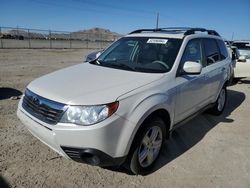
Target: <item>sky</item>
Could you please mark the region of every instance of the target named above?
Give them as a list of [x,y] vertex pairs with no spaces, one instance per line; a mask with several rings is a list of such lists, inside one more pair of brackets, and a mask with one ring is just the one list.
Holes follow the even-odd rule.
[[221,34],[224,38],[229,40],[234,39],[250,39],[250,0],[171,0],[125,0],[127,1],[103,0],[0,0],[0,26],[11,27],[20,27],[36,29],[46,29],[62,31],[75,31],[97,27],[104,28],[122,34],[126,34],[133,30],[141,28],[155,28],[157,13],[159,13],[159,27],[202,27],[215,30]]

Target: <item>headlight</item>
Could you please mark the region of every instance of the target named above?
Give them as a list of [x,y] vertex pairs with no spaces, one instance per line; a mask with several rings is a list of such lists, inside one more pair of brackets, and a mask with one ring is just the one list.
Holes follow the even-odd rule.
[[118,102],[114,102],[106,105],[82,106],[69,106],[68,108],[61,119],[61,121],[59,122],[66,123],[71,123],[79,125],[90,125],[95,124],[104,120],[112,115],[117,109],[119,104]]

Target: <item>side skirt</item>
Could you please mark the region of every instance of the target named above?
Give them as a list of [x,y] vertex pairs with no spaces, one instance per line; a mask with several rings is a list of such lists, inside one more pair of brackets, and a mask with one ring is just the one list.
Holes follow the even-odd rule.
[[215,105],[213,102],[212,104],[210,104],[201,109],[188,117],[174,125],[173,127],[170,131],[170,136],[171,138],[172,131],[173,131],[178,128],[185,124],[192,119],[201,114],[205,111],[209,109]]

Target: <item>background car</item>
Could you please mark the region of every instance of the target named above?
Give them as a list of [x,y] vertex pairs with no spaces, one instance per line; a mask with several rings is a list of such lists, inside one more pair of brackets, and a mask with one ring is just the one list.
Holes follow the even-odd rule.
[[229,43],[225,41],[225,43],[227,47],[228,52],[231,58],[230,72],[230,76],[229,85],[231,85],[235,83],[236,80],[237,82],[237,79],[235,77],[234,70],[236,66],[236,62],[238,61],[240,55],[239,52],[238,48],[236,46],[232,46],[232,43]]
[[233,49],[236,51],[238,50],[239,56],[236,62],[236,64],[234,70],[234,77],[239,79],[242,78],[246,77],[250,77],[250,41],[234,41],[232,44],[232,46],[238,47]]

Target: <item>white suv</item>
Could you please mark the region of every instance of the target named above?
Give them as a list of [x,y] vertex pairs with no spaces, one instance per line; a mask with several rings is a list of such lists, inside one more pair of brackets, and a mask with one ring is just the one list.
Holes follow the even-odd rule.
[[236,62],[236,64],[234,70],[234,77],[240,79],[238,78],[250,77],[250,41],[235,41],[231,44],[236,47],[237,47],[239,54],[239,58],[235,60]]
[[97,59],[87,63],[80,64],[51,73],[35,80],[28,85],[24,95],[20,101],[17,113],[19,118],[27,127],[31,133],[44,143],[64,157],[88,164],[102,166],[112,166],[123,165],[129,168],[135,174],[144,173],[151,169],[158,157],[164,141],[174,129],[199,113],[209,108],[211,113],[218,115],[222,113],[227,99],[226,86],[230,75],[230,59],[225,44],[217,32],[199,28],[165,28],[161,29],[147,29],[137,30],[118,40],[103,52]]

